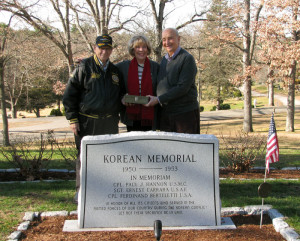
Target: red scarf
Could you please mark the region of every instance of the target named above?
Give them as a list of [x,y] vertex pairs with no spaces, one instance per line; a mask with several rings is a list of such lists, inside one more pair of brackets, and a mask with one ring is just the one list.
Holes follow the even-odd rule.
[[[141,126],[151,126],[154,118],[154,107],[146,107],[140,104],[135,105],[126,107],[126,111],[129,119],[134,120],[141,120]],[[139,95],[139,88],[138,67],[138,63],[136,59],[137,58],[133,58],[129,65],[128,78],[128,95]],[[144,67],[142,75],[141,84],[141,96],[153,95],[150,62],[148,58],[145,59]]]

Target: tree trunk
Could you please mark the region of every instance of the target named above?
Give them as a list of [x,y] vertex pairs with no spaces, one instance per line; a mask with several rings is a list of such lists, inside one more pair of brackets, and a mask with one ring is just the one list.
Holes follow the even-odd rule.
[[199,67],[198,74],[199,72],[198,81],[198,93],[199,91],[198,96],[198,100],[200,106],[200,102],[202,97],[202,89],[201,78],[200,73],[200,69]]
[[250,54],[250,45],[251,41],[250,32],[250,0],[245,0],[245,7],[244,24],[243,28],[244,32],[243,37],[243,64],[244,84],[244,113],[243,130],[246,132],[253,132],[252,121],[252,109],[251,82],[251,77],[248,72],[250,67],[251,67]]
[[11,109],[12,118],[15,119],[17,118],[17,110],[15,105],[13,105],[12,104]]
[[101,33],[98,35],[103,34],[108,34],[107,22],[106,21],[107,16],[106,15],[106,11],[108,6],[106,6],[105,0],[100,0],[100,10],[101,8],[100,21]]
[[150,4],[152,9],[152,13],[155,20],[156,25],[155,47],[154,49],[155,59],[158,62],[160,62],[162,58],[161,54],[162,48],[162,32],[164,17],[163,18],[164,12],[164,10],[166,2],[165,0],[160,0],[158,12],[156,11],[155,2],[154,0],[150,0]]
[[252,104],[251,85],[251,77],[249,76],[246,78],[248,79],[244,81],[244,113],[243,130],[246,132],[253,132],[252,121]]
[[57,105],[58,107],[56,108],[60,110],[60,104],[61,102],[59,98],[57,101]]
[[[289,132],[294,132],[294,124],[295,104],[295,82],[296,78],[297,62],[296,60],[293,60],[291,67],[291,69],[288,82],[288,86],[287,107],[287,112],[286,127],[286,131]],[[300,1],[298,0],[295,5],[295,7],[293,10],[293,18],[294,22],[298,22],[298,9],[299,3]],[[293,30],[292,34],[292,38],[294,42],[300,41],[299,40],[300,36],[299,35],[299,31],[297,30]]]
[[268,87],[268,94],[269,106],[274,106],[274,88],[273,81],[271,80],[269,80]]
[[3,59],[0,59],[0,89],[1,107],[3,126],[3,146],[8,146],[10,145],[9,141],[9,137],[8,122],[6,108],[5,96],[4,83],[4,63]]
[[295,87],[296,69],[296,61],[294,61],[292,66],[291,73],[288,83],[288,87],[287,106],[287,110],[286,127],[286,131],[289,132],[294,132],[294,120],[295,102]]
[[36,115],[37,118],[41,117],[40,116],[40,109],[38,108],[37,107],[34,111]]
[[217,99],[216,110],[220,110],[221,98],[220,94],[221,92],[220,83],[218,83],[217,88]]
[[270,62],[268,65],[268,93],[269,106],[274,106],[274,79],[273,81],[274,72],[270,67]]

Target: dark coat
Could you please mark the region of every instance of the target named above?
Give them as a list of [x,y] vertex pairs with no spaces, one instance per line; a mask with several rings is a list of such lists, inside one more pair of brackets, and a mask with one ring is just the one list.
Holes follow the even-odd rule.
[[183,49],[181,49],[177,56],[169,62],[165,57],[161,60],[159,75],[158,73],[157,95],[162,106],[162,112],[169,114],[174,115],[195,110],[199,108],[198,104],[197,95],[197,88],[195,84],[195,81],[197,70],[196,64],[193,56]]
[[94,118],[100,118],[106,115],[114,115],[118,116],[121,108],[121,98],[124,94],[124,89],[120,84],[124,82],[121,80],[122,76],[117,67],[110,62],[105,73],[101,68],[100,63],[95,55],[83,60],[80,64],[74,71],[68,82],[66,89],[63,96],[63,102],[65,109],[67,119],[72,123],[78,122],[79,114]]

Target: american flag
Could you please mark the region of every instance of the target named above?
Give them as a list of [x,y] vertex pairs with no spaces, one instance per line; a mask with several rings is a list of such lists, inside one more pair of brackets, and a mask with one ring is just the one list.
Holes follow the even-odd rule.
[[274,113],[273,113],[271,118],[268,136],[267,145],[266,164],[267,171],[269,172],[269,163],[279,162],[279,148],[278,141],[277,137],[275,124],[274,119]]

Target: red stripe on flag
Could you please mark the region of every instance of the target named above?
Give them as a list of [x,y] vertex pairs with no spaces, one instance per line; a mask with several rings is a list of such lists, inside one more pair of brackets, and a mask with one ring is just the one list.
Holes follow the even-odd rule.
[[269,133],[267,143],[266,163],[266,168],[269,172],[269,164],[271,163],[278,162],[279,160],[279,148],[278,141],[277,137],[275,124],[274,119],[274,112],[273,114],[270,122]]

